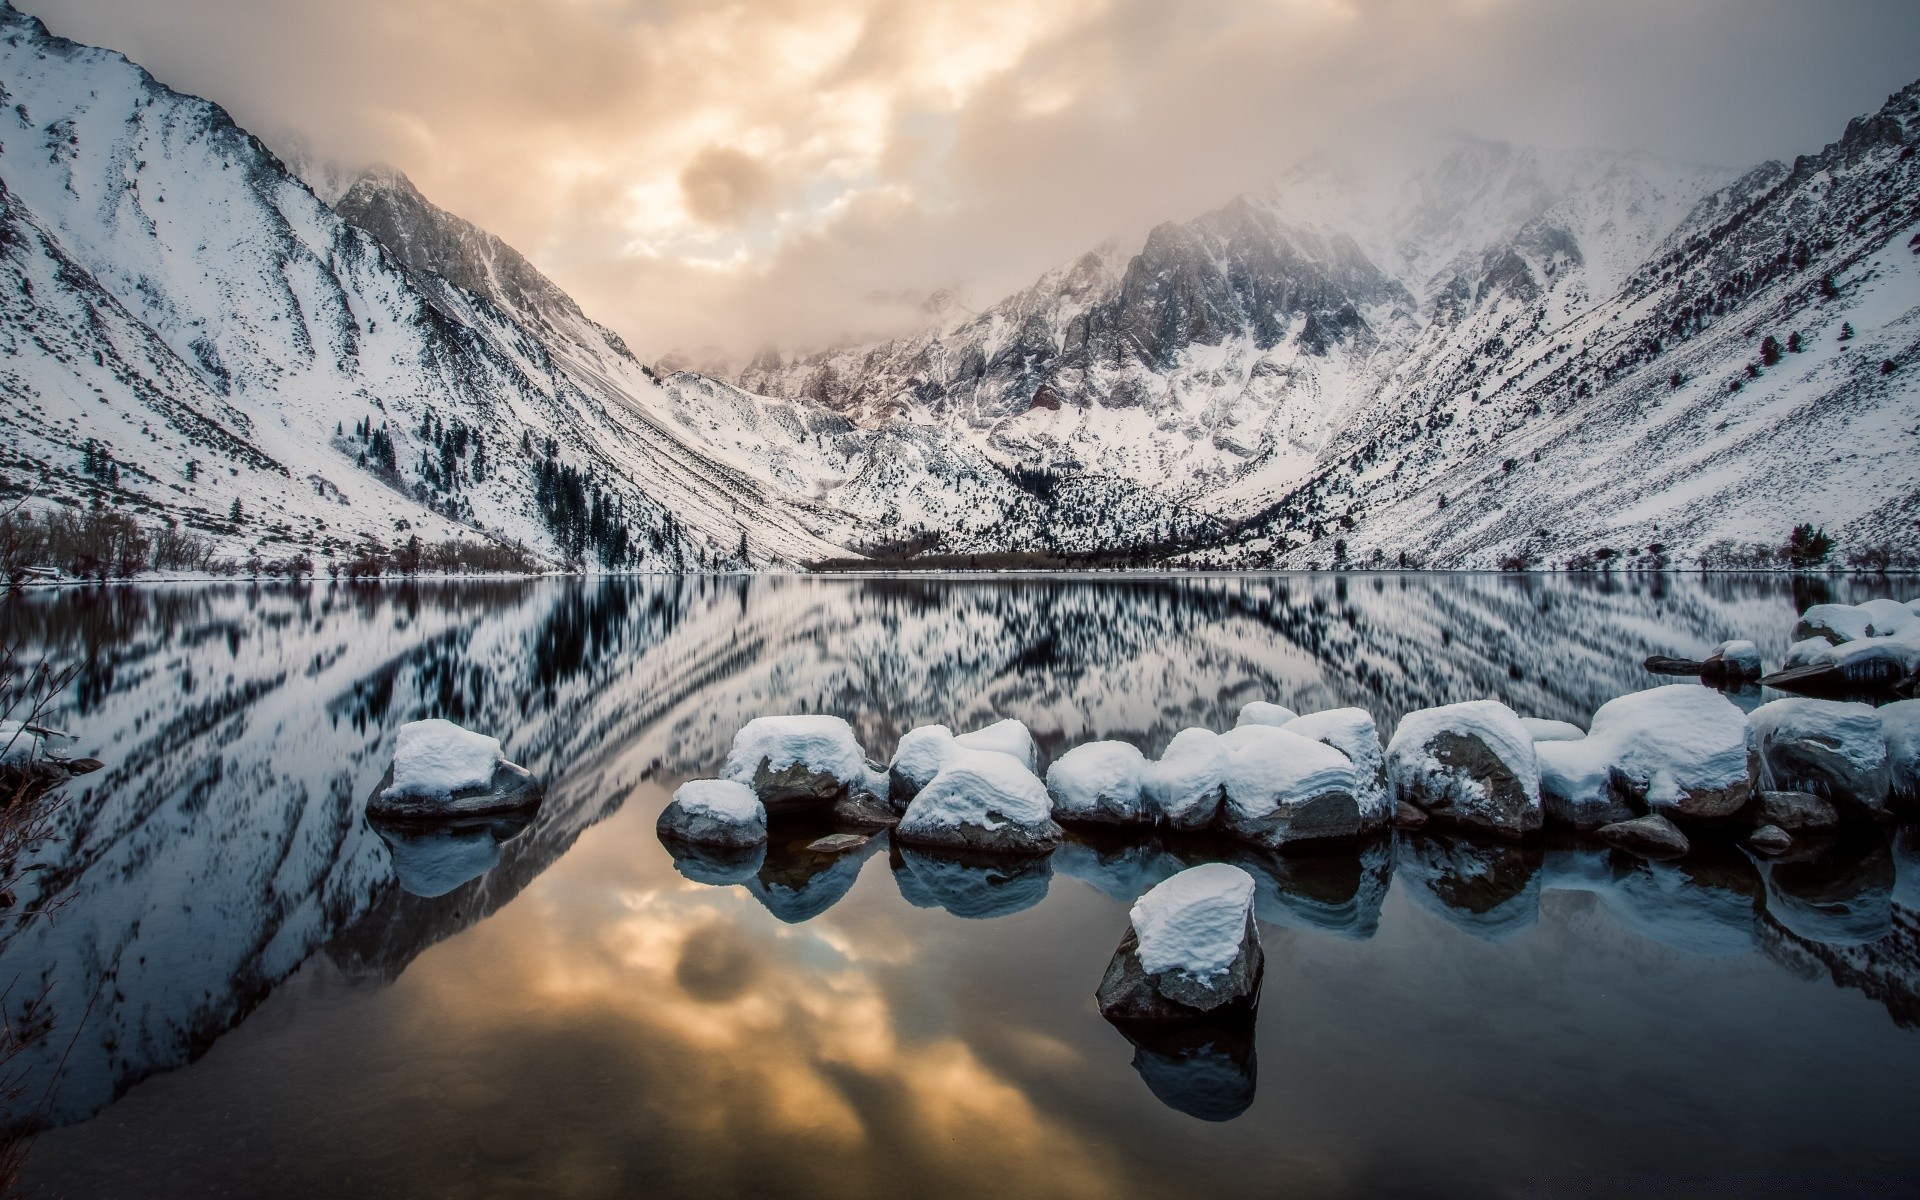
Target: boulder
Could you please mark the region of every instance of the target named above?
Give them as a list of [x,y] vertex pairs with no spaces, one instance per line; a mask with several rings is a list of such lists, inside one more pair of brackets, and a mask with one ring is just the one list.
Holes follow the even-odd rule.
[[767,815],[763,804],[746,785],[730,780],[705,779],[689,781],[678,787],[657,821],[657,835],[664,840],[673,839],[697,845],[741,849],[764,843],[767,838]]
[[1393,823],[1396,828],[1408,830],[1418,830],[1427,825],[1431,819],[1424,810],[1407,801],[1395,801]]
[[961,749],[950,756],[942,770],[911,800],[894,833],[901,844],[995,853],[1037,854],[1050,852],[1061,838],[1061,829],[1051,818],[1051,800],[1043,783],[1017,761],[1003,753]]
[[1907,806],[1920,805],[1920,699],[1910,699],[1883,706],[1877,710],[1887,754],[1890,799]]
[[887,776],[886,771],[869,763],[869,781],[866,786],[849,789],[847,793],[832,803],[830,810],[831,818],[836,823],[867,830],[875,830],[891,826],[899,820],[899,814],[885,797]]
[[1657,813],[1635,819],[1607,824],[1598,830],[1596,834],[1610,845],[1638,856],[1657,860],[1684,856],[1692,849],[1684,833],[1667,818]]
[[903,811],[909,801],[933,779],[956,752],[983,751],[1007,754],[1031,773],[1035,771],[1039,752],[1025,726],[1018,721],[1006,720],[968,734],[955,736],[946,725],[933,725],[916,728],[902,737],[887,770],[887,796],[896,811]]
[[1230,753],[1217,734],[1207,729],[1191,728],[1177,733],[1159,759],[1146,765],[1142,774],[1143,796],[1162,821],[1173,830],[1188,831],[1203,829],[1216,822],[1223,799]]
[[1868,637],[1836,645],[1822,639],[1810,639],[1790,646],[1781,671],[1761,679],[1768,686],[1807,694],[1842,696],[1883,692],[1908,684],[1920,669],[1920,630],[1911,630],[1901,635]]
[[1762,790],[1758,797],[1756,817],[1760,824],[1771,824],[1789,833],[1830,829],[1839,823],[1839,815],[1832,805],[1811,793],[1796,791]]
[[1384,751],[1373,716],[1363,709],[1350,707],[1303,715],[1284,725],[1282,730],[1323,743],[1342,753],[1353,764],[1355,776],[1355,799],[1359,806],[1361,832],[1373,832],[1385,827],[1391,817],[1393,804],[1387,790]]
[[1765,672],[1758,646],[1750,640],[1736,639],[1722,642],[1703,661],[1700,673],[1703,681],[1711,685],[1722,686],[1757,681]]
[[1791,849],[1794,843],[1792,835],[1776,825],[1767,824],[1757,827],[1747,838],[1747,844],[1757,852],[1768,855],[1777,855]]
[[397,731],[394,759],[366,807],[368,817],[390,822],[476,818],[528,812],[540,805],[544,790],[531,773],[504,758],[499,740],[461,728],[450,721],[434,719],[406,724]]
[[1795,697],[1771,702],[1755,710],[1749,717],[1762,763],[1763,783],[1768,789],[1808,791],[1858,814],[1872,815],[1884,812],[1890,787],[1887,746],[1880,719],[1873,708],[1865,704]]
[[1295,843],[1355,838],[1367,829],[1357,799],[1358,787],[1354,765],[1347,756],[1325,744],[1279,728],[1255,725],[1238,727],[1219,739],[1229,752],[1220,822],[1224,831],[1252,844],[1272,849]]
[[1861,605],[1821,604],[1812,606],[1803,613],[1791,634],[1794,642],[1818,639],[1836,645],[1877,637],[1896,636],[1920,629],[1920,617],[1907,605],[1888,599],[1878,599]]
[[1072,748],[1051,764],[1046,777],[1047,788],[1052,798],[1054,818],[1058,821],[1113,825],[1153,825],[1157,814],[1144,795],[1143,782],[1147,762],[1138,748],[1119,741],[1097,741]]
[[1112,959],[1096,994],[1101,1014],[1113,1021],[1181,1021],[1253,1008],[1257,1001],[1264,962],[1253,914],[1254,880],[1243,870],[1226,864],[1209,863],[1180,872],[1148,891],[1131,908],[1129,928]]
[[1029,730],[1022,722],[1014,719],[1004,719],[983,728],[954,738],[955,743],[963,749],[994,752],[1006,754],[1022,764],[1031,773],[1039,775],[1040,757],[1038,747]]
[[1298,718],[1298,714],[1285,706],[1265,701],[1253,701],[1246,704],[1239,710],[1236,727],[1242,727],[1255,725],[1277,727],[1283,726]]
[[1551,817],[1582,830],[1625,820],[1649,808],[1683,821],[1720,821],[1743,809],[1751,795],[1756,764],[1746,716],[1718,691],[1696,685],[1682,684],[1651,688],[1616,698],[1596,711],[1588,735],[1579,741],[1537,743],[1543,801]]
[[855,788],[871,788],[867,760],[846,720],[828,715],[794,715],[755,718],[736,733],[721,778],[750,786],[770,815],[831,805]]
[[1693,660],[1664,655],[1652,655],[1643,660],[1643,670],[1656,674],[1682,676],[1699,676],[1705,671],[1705,662],[1698,660]]
[[846,833],[836,833],[819,838],[807,844],[805,848],[814,853],[839,854],[864,847],[870,841],[870,835]]
[[1539,831],[1543,822],[1538,769],[1533,743],[1517,715],[1497,701],[1482,700],[1415,711],[1404,716],[1386,752],[1388,781],[1395,798],[1416,804],[1438,821],[1509,837],[1519,837]]

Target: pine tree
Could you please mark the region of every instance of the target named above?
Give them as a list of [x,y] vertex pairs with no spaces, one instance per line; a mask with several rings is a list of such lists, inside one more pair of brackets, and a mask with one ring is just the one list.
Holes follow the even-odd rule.
[[1787,350],[1792,353],[1802,353],[1805,348],[1801,334],[1797,331],[1792,331],[1786,345]]
[[1855,335],[1854,329],[1849,322],[1843,322],[1837,340],[1843,342],[1851,340]]
[[1763,365],[1769,367],[1777,365],[1783,354],[1782,346],[1775,336],[1769,334],[1763,340],[1760,347],[1760,357]]
[[244,518],[244,512],[241,500],[236,496],[231,505],[229,515],[229,522],[237,526]]

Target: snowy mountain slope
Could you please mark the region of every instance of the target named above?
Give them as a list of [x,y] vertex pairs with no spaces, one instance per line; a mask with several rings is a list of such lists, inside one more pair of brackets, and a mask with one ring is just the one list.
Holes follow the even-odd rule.
[[1878,114],[1854,121],[1841,141],[1788,167],[1768,163],[1704,199],[1607,300],[1566,321],[1484,349],[1470,369],[1435,372],[1436,383],[1391,395],[1333,445],[1311,479],[1247,528],[1262,547],[1299,545],[1285,562],[1331,562],[1336,537],[1352,561],[1395,560],[1401,551],[1431,565],[1491,565],[1515,553],[1553,562],[1602,548],[1623,552],[1659,543],[1688,558],[1727,553],[1722,543],[1778,545],[1796,522],[1823,523],[1845,548],[1881,545],[1911,553],[1920,542],[1920,464],[1913,365],[1920,342],[1920,259],[1916,258],[1920,84],[1896,94]]
[[24,285],[9,302],[7,381],[20,401],[0,410],[11,486],[82,503],[97,497],[120,508],[197,527],[241,548],[332,551],[364,538],[493,536],[608,565],[682,566],[732,560],[745,526],[755,560],[812,558],[839,548],[813,535],[797,513],[841,525],[770,495],[753,480],[701,459],[626,398],[556,363],[557,325],[584,340],[591,326],[557,290],[539,291],[535,272],[496,276],[507,310],[474,293],[428,289],[374,239],[339,218],[215,105],[173,92],[121,56],[52,37],[36,19],[0,7],[0,178],[8,189],[6,271]]

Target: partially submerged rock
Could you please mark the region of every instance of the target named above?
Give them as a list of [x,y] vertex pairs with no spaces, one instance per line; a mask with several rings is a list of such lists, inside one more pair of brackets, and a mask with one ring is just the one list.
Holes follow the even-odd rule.
[[1920,804],[1920,698],[1886,705],[1877,710],[1887,754],[1890,799],[1908,806]]
[[1282,705],[1265,701],[1253,701],[1243,705],[1238,714],[1236,728],[1255,725],[1281,727],[1297,719],[1299,714]]
[[736,733],[721,778],[750,786],[770,814],[829,806],[856,788],[873,788],[867,760],[846,720],[829,715],[793,715],[755,718]]
[[1407,801],[1396,801],[1394,805],[1393,825],[1397,828],[1407,830],[1418,830],[1429,824],[1430,818],[1424,810]]
[[1898,636],[1870,637],[1835,645],[1818,638],[1797,643],[1789,649],[1781,671],[1761,679],[1767,686],[1809,694],[1838,696],[1877,693],[1909,685],[1920,670],[1920,628]]
[[1279,728],[1255,725],[1239,727],[1220,738],[1229,753],[1220,823],[1224,831],[1250,843],[1272,849],[1296,843],[1358,837],[1365,828],[1356,794],[1358,787],[1353,761],[1330,746]]
[[969,751],[1003,753],[1032,773],[1037,773],[1038,749],[1029,731],[1020,721],[1007,719],[958,737],[945,725],[933,725],[916,728],[902,737],[887,769],[887,796],[897,811],[904,811],[906,804],[929,783],[955,754]]
[[1571,722],[1540,718],[1523,717],[1519,720],[1533,743],[1578,741],[1588,736],[1586,731]]
[[1144,797],[1167,827],[1181,831],[1201,830],[1215,823],[1223,800],[1230,753],[1218,734],[1206,729],[1190,728],[1177,733],[1159,759],[1143,767],[1142,782]]
[[505,759],[499,741],[443,720],[433,719],[405,724],[397,731],[395,758],[365,809],[369,817],[387,821],[430,820],[483,817],[530,811],[540,804],[544,791],[531,773]]
[[894,833],[900,843],[993,853],[1047,853],[1060,841],[1061,829],[1051,818],[1052,805],[1044,784],[1018,762],[1004,753],[960,750],[950,757],[942,770],[911,800]]
[[1799,791],[1760,790],[1756,807],[1756,819],[1763,824],[1770,824],[1790,833],[1802,831],[1820,831],[1833,828],[1839,821],[1839,815],[1833,805],[1813,794]]
[[1878,599],[1861,605],[1821,604],[1811,606],[1801,616],[1792,633],[1792,641],[1799,642],[1816,638],[1837,645],[1878,636],[1896,635],[1920,629],[1920,617],[1907,605],[1888,599]]
[[1685,684],[1657,687],[1615,698],[1596,711],[1588,736],[1576,741],[1537,743],[1543,803],[1550,817],[1582,830],[1627,820],[1649,808],[1682,820],[1709,821],[1724,819],[1741,810],[1751,795],[1755,764],[1746,716],[1719,692],[1699,686]]
[[1339,751],[1353,764],[1355,778],[1355,798],[1359,808],[1361,832],[1373,832],[1384,827],[1390,819],[1393,803],[1387,788],[1384,751],[1373,716],[1364,709],[1349,707],[1303,715],[1283,726],[1284,731],[1318,741]]
[[1691,847],[1684,833],[1667,818],[1657,813],[1635,819],[1607,824],[1598,830],[1596,834],[1610,845],[1636,855],[1655,859],[1676,858],[1686,855]]
[[1759,680],[1765,671],[1758,646],[1750,640],[1734,639],[1719,643],[1703,662],[1701,674],[1703,681],[1716,686],[1749,682]]
[[1038,775],[1040,762],[1038,746],[1027,727],[1019,720],[1008,718],[974,731],[956,736],[953,741],[962,749],[993,752],[1005,754],[1019,762],[1031,773]]
[[1777,825],[1765,824],[1755,829],[1747,838],[1747,844],[1757,852],[1768,855],[1778,855],[1792,848],[1794,841],[1792,835]]
[[1877,711],[1865,704],[1796,697],[1774,701],[1758,708],[1749,716],[1762,764],[1764,785],[1770,789],[1807,791],[1861,814],[1873,815],[1884,811],[1890,787],[1887,746]]
[[1243,869],[1212,862],[1178,873],[1147,892],[1132,907],[1129,928],[1109,966],[1096,995],[1102,1015],[1113,1021],[1183,1021],[1255,1006],[1265,962],[1253,916],[1254,881]]
[[1144,795],[1143,783],[1147,762],[1139,748],[1120,741],[1096,741],[1072,748],[1052,763],[1046,777],[1047,789],[1052,798],[1053,815],[1057,821],[1115,825],[1152,825],[1158,813]]
[[1396,799],[1411,801],[1439,821],[1510,837],[1519,837],[1539,830],[1543,822],[1538,768],[1532,740],[1516,714],[1495,700],[1481,700],[1415,711],[1404,716],[1386,752],[1388,781]]
[[764,843],[767,838],[767,815],[764,805],[746,785],[734,780],[702,779],[682,783],[658,818],[656,827],[659,838],[722,848],[741,849]]
[[871,835],[844,833],[836,833],[819,838],[807,844],[806,849],[816,853],[839,854],[864,847],[870,840]]

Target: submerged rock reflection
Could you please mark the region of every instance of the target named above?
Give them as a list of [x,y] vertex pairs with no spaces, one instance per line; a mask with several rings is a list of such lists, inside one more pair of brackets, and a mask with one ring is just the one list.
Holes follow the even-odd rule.
[[432,824],[368,820],[369,824],[387,846],[396,882],[403,891],[422,898],[439,897],[492,869],[501,860],[501,845],[522,833],[531,823],[531,815],[515,815],[459,819]]
[[1201,1120],[1224,1123],[1240,1116],[1253,1104],[1256,1093],[1255,1017],[1250,1013],[1212,1021],[1176,1023],[1112,1022],[1134,1048],[1132,1065],[1153,1095],[1169,1108]]
[[1000,855],[896,846],[891,859],[892,873],[903,899],[918,908],[940,908],[955,916],[971,919],[985,919],[1007,916],[1032,908],[1046,898],[1053,872],[1051,858],[1043,855]]

